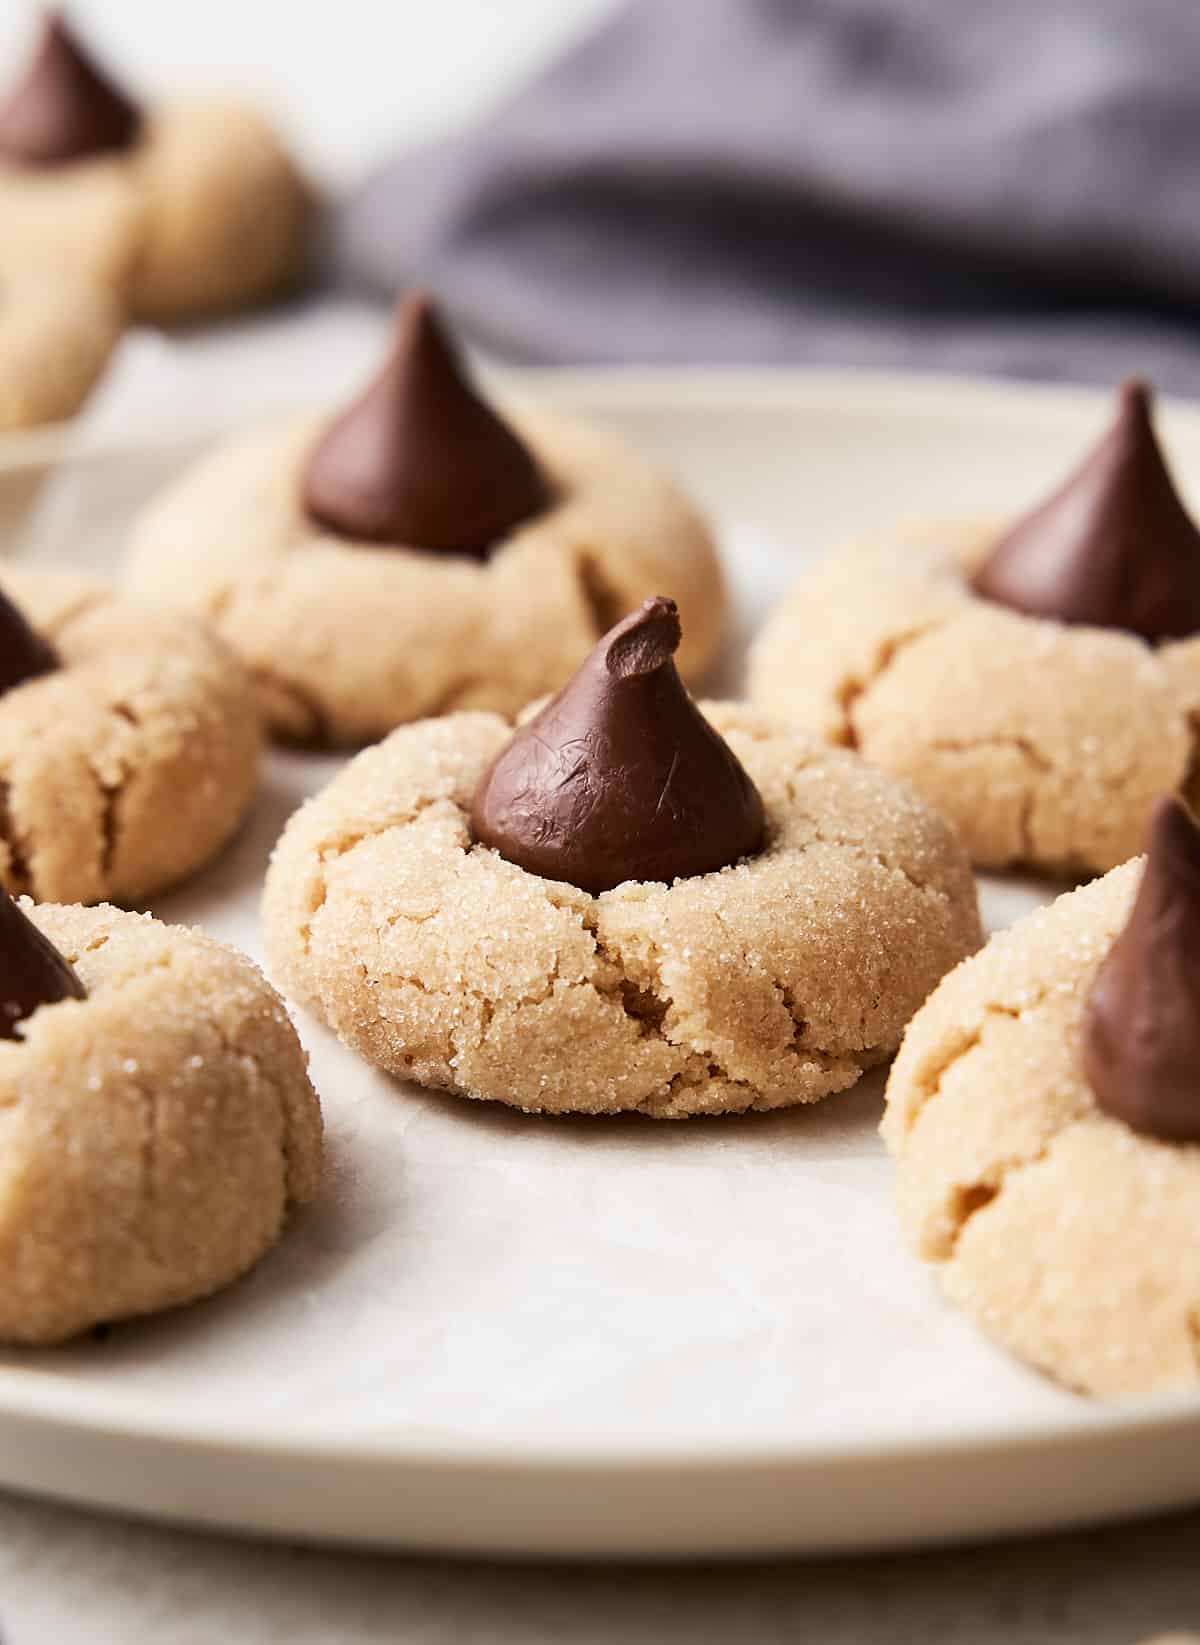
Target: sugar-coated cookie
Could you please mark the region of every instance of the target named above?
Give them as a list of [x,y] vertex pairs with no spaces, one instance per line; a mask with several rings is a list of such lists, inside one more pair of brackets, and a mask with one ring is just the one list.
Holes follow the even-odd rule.
[[75,574],[8,566],[0,579],[0,878],[12,892],[30,892],[41,901],[136,901],[186,876],[213,856],[238,826],[256,790],[262,737],[257,708],[246,673],[225,646],[189,615],[117,597],[101,584]]
[[1155,441],[1144,384],[1126,386],[1113,428],[1083,466],[1047,504],[1006,532],[994,522],[918,522],[853,542],[812,569],[770,618],[751,652],[750,693],[753,700],[907,778],[957,825],[975,862],[991,868],[1023,863],[1071,871],[1106,871],[1138,851],[1154,796],[1191,780],[1200,707],[1200,536],[1179,503]]
[[52,265],[15,258],[0,249],[0,434],[63,419],[75,414],[104,370],[124,328],[122,305],[109,285],[86,272],[56,262]]
[[304,263],[313,213],[311,193],[269,123],[254,109],[231,99],[169,102],[142,110],[93,62],[59,17],[49,18],[25,73],[0,107],[0,216],[11,251],[89,272],[116,290],[137,317],[174,319],[240,307],[273,296],[293,284]]
[[564,690],[516,732],[496,715],[466,712],[404,728],[356,758],[288,823],[268,873],[263,914],[271,967],[283,986],[370,1062],[426,1085],[535,1112],[639,1113],[666,1118],[788,1107],[844,1090],[894,1049],[905,1023],[939,978],[981,939],[974,890],[966,859],[951,830],[905,786],[854,758],[736,704],[695,710],[669,662],[679,625],[669,601],[652,601],[606,636]]
[[683,672],[695,676],[712,659],[722,635],[727,604],[720,570],[706,527],[658,466],[609,435],[521,406],[497,415],[470,385],[429,304],[418,296],[402,307],[393,352],[366,394],[338,418],[294,417],[228,440],[150,506],[135,527],[126,574],[131,591],[182,602],[207,616],[250,667],[274,730],[288,737],[342,743],[364,742],[410,720],[467,708],[514,714],[527,700],[558,687],[612,621],[660,589],[674,596],[685,616]]
[[936,1266],[944,1292],[998,1343],[1074,1388],[1103,1396],[1195,1386],[1200,1382],[1200,1081],[1200,836],[1177,800],[1156,811],[1148,859],[1131,861],[1003,932],[943,981],[909,1026],[888,1083],[883,1134],[896,1161],[900,1225],[916,1253]]
[[279,1239],[288,1207],[313,1198],[321,1162],[321,1115],[296,1033],[278,996],[247,958],[199,933],[112,909],[12,903],[0,893],[0,1339],[29,1344],[60,1342],[92,1326],[153,1312],[208,1295],[242,1275]]

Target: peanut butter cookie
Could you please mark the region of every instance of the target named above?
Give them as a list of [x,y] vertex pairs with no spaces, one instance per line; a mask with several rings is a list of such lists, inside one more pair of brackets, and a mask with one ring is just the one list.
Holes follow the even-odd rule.
[[321,1173],[321,1117],[301,1046],[279,998],[245,957],[199,933],[112,909],[16,904],[0,896],[0,1338],[26,1344],[58,1343],[92,1326],[164,1309],[208,1295],[242,1275],[279,1239],[289,1206],[312,1199]]
[[244,816],[256,789],[262,738],[257,707],[245,672],[220,641],[187,614],[115,597],[104,585],[70,573],[7,567],[0,578],[0,878],[12,892],[29,892],[40,900],[134,902],[183,878],[218,852]]
[[917,522],[853,542],[812,569],[770,618],[751,652],[751,700],[907,778],[958,826],[974,862],[991,869],[1020,864],[1086,874],[1112,868],[1138,851],[1155,796],[1192,783],[1200,718],[1200,536],[1175,494],[1152,429],[1146,386],[1133,381],[1123,391],[1114,426],[1086,462],[1046,504],[1008,530],[995,521]]
[[495,714],[462,713],[400,729],[353,761],[292,819],[277,847],[265,887],[264,924],[272,969],[284,986],[368,1060],[419,1083],[536,1112],[639,1113],[665,1118],[789,1107],[846,1089],[894,1050],[905,1022],[941,976],[981,940],[974,888],[965,857],[951,830],[905,786],[856,759],[737,704],[695,709],[669,663],[678,623],[669,601],[653,601],[606,636],[564,691],[517,732]]

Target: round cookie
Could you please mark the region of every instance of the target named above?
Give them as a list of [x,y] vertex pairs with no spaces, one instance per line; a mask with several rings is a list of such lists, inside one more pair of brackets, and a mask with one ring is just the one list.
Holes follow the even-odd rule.
[[631,881],[596,895],[532,873],[471,840],[471,807],[479,781],[512,734],[508,723],[492,714],[464,713],[404,728],[356,758],[291,820],[274,854],[264,897],[264,922],[272,970],[294,997],[326,1021],[350,1047],[390,1072],[467,1097],[502,1101],[530,1112],[640,1113],[665,1118],[787,1107],[843,1090],[894,1049],[905,1023],[941,975],[980,941],[974,889],[964,854],[949,828],[904,786],[844,752],[833,750],[745,707],[712,705],[704,711],[758,786],[768,833],[762,852],[735,866],[666,884]]
[[[427,306],[413,303],[401,315],[398,342],[379,379],[341,419],[296,417],[229,439],[152,504],[134,528],[126,580],[133,592],[182,602],[207,616],[250,667],[273,729],[284,737],[352,744],[379,737],[401,723],[465,708],[513,714],[530,699],[557,687],[615,619],[663,587],[677,600],[686,620],[680,668],[694,677],[712,660],[723,632],[726,602],[719,564],[707,528],[659,467],[620,441],[549,412],[508,406],[502,423],[470,388]],[[355,417],[351,462],[384,449],[391,469],[410,472],[427,534],[414,548],[339,533],[315,519],[305,492],[316,458]],[[488,500],[520,464],[527,483],[531,458],[544,481],[545,505],[501,531],[485,555],[432,545],[431,535],[459,524],[446,518],[455,505]],[[371,487],[356,474],[344,485],[352,503]],[[433,473],[445,494],[434,508],[427,500]],[[444,453],[431,432],[439,428],[456,450]]]
[[1154,797],[1193,782],[1200,708],[1200,535],[1178,498],[1153,432],[1147,386],[1135,380],[1123,386],[1114,424],[1086,460],[1044,504],[1009,528],[989,521],[915,522],[853,542],[809,571],[767,622],[750,654],[751,699],[908,778],[958,826],[974,862],[993,869],[1021,863],[1070,872],[1105,871],[1137,852]]
[[116,597],[103,584],[69,573],[9,566],[0,577],[0,588],[37,633],[53,645],[62,666],[14,685],[0,695],[0,878],[10,890],[57,902],[136,901],[178,880],[210,859],[237,828],[255,793],[263,738],[246,673],[219,640],[188,615]]
[[269,298],[291,286],[304,265],[314,213],[311,192],[267,120],[243,102],[228,99],[170,102],[143,111],[94,63],[59,17],[48,18],[26,72],[0,108],[0,216],[13,251],[92,273],[119,293],[138,318],[172,320],[237,308]]
[[883,1135],[896,1161],[899,1217],[905,1237],[918,1255],[936,1265],[943,1291],[998,1343],[1075,1388],[1103,1396],[1195,1386],[1200,1377],[1200,1246],[1195,1233],[1200,1197],[1200,1146],[1166,1143],[1139,1133],[1101,1109],[1085,1074],[1081,1046],[1086,1005],[1099,968],[1126,922],[1145,868],[1137,859],[993,937],[985,949],[946,978],[911,1022],[889,1078]]
[[138,317],[169,321],[241,308],[285,294],[303,273],[315,214],[315,200],[270,123],[254,108],[234,100],[211,100],[162,104],[148,113],[143,140],[130,158],[131,177],[141,201],[141,236],[127,297]]
[[0,1338],[33,1345],[62,1341],[94,1325],[153,1312],[205,1296],[241,1276],[279,1239],[288,1207],[313,1198],[321,1169],[321,1117],[301,1046],[279,998],[247,958],[201,934],[107,907],[89,909],[25,903],[23,912],[74,968],[87,995],[40,1006],[19,1025],[19,1038],[0,1038]]
[[71,266],[22,260],[0,253],[0,434],[67,418],[78,410],[103,371],[124,329],[123,308],[109,285]]
[[1131,634],[1028,617],[974,595],[968,579],[1001,533],[995,522],[917,522],[857,540],[813,567],[769,619],[750,653],[750,699],[908,779],[957,825],[974,863],[993,869],[1023,863],[1068,871],[1103,871],[1137,852],[1153,799],[1190,780],[1196,745],[1194,717],[1200,709],[1200,638],[1153,646]]

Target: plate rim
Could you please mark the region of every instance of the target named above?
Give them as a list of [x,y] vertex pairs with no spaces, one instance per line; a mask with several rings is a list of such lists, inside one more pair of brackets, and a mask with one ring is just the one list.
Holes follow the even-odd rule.
[[[944,371],[910,372],[855,368],[613,364],[589,366],[515,366],[484,363],[480,374],[501,391],[559,402],[583,399],[613,411],[629,410],[651,401],[687,401],[683,409],[718,412],[749,404],[765,409],[802,408],[834,398],[878,412],[917,402],[925,414],[960,416],[965,400],[974,414],[1021,420],[1033,413],[1052,420],[1101,413],[1111,402],[1113,387]],[[128,435],[90,428],[86,410],[73,419],[0,433],[0,472],[67,459],[80,460],[170,450],[271,419],[272,413],[246,419],[207,419],[181,423],[174,433]],[[1200,400],[1156,391],[1155,400],[1171,420],[1185,423],[1200,435]],[[305,410],[305,401],[297,400],[294,409]]]
[[[1079,1400],[1070,1410],[1023,1418],[1019,1427],[925,1432],[920,1438],[872,1427],[833,1442],[717,1438],[702,1446],[684,1435],[589,1443],[586,1431],[559,1437],[542,1447],[523,1440],[517,1449],[496,1440],[401,1424],[320,1433],[289,1417],[264,1432],[261,1426],[188,1399],[156,1411],[129,1390],[81,1383],[66,1369],[0,1366],[0,1421],[102,1440],[142,1442],[255,1463],[286,1459],[290,1462],[531,1476],[561,1483],[582,1472],[605,1477],[846,1470],[922,1462],[931,1465],[1051,1451],[1064,1455],[1100,1442],[1200,1442],[1200,1394],[1187,1391],[1108,1402]],[[748,406],[766,410],[807,409],[830,403],[882,413],[916,407],[928,415],[1026,421],[1032,413],[1053,423],[1103,413],[1110,391],[1100,387],[947,374],[787,368],[604,366],[491,371],[486,375],[511,393],[617,412],[652,406],[715,413]],[[177,428],[168,434],[126,436],[89,430],[85,419],[0,436],[0,473],[191,447],[239,427],[234,421]],[[1161,402],[1171,420],[1200,438],[1200,403],[1165,395]]]

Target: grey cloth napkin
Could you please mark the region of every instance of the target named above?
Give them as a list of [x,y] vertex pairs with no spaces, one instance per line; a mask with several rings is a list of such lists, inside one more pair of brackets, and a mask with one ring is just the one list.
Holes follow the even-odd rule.
[[999,371],[1106,381],[1139,369],[1168,387],[1200,389],[1200,5],[1194,0],[639,0],[462,138],[384,161],[337,214],[334,263],[354,283],[388,295],[415,281],[431,284],[477,340],[508,355],[540,361],[818,362]]

